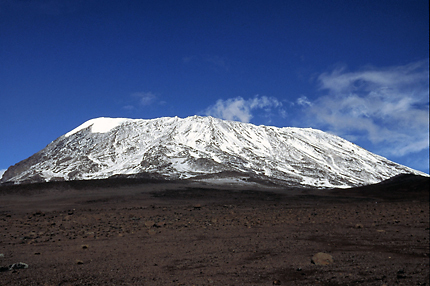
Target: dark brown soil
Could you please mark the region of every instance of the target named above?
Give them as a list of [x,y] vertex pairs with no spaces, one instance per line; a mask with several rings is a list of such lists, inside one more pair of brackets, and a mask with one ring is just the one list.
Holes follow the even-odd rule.
[[[83,182],[72,185],[65,182],[52,184],[0,187],[0,285],[413,285],[429,285],[429,178],[409,176],[370,187],[345,190],[322,190],[227,186],[222,187],[182,182],[159,183],[150,181],[130,183]],[[311,263],[312,256],[319,252],[330,254],[334,262],[324,266]],[[28,268],[8,270],[9,266],[18,262],[28,263]]]

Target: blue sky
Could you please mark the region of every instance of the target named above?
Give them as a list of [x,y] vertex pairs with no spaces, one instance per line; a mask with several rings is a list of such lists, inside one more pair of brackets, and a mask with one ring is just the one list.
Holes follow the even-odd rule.
[[154,118],[168,116],[210,115],[221,118],[274,126],[312,127],[336,134],[391,160],[428,173],[429,165],[429,2],[425,0],[368,0],[220,1],[166,1],[32,0],[0,0],[0,171],[39,151],[52,141],[86,121],[96,117]]

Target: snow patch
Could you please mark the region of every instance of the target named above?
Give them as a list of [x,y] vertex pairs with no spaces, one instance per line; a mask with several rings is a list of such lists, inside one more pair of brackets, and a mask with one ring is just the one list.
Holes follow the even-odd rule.
[[105,133],[120,125],[129,119],[123,118],[112,118],[100,117],[102,118],[97,118],[89,120],[79,126],[71,131],[65,134],[65,138],[91,126],[91,132],[94,133]]
[[6,169],[0,169],[0,179],[1,179],[3,175],[6,171]]
[[241,177],[237,178],[233,177],[228,177],[224,178],[211,178],[197,179],[193,180],[197,182],[202,182],[214,185],[236,185],[245,186],[245,185],[249,186],[254,185],[258,185],[257,183],[253,182],[248,182],[245,177]]

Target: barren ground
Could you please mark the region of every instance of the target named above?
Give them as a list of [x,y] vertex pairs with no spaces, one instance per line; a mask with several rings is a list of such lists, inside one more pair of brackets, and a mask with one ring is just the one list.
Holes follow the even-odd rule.
[[[217,187],[202,184],[145,182],[129,184],[98,185],[94,182],[71,185],[64,183],[18,187],[0,187],[0,285],[361,285],[429,285],[429,178],[414,177],[377,186],[345,190],[317,190],[227,186]],[[319,252],[329,253],[334,261],[328,265],[318,265],[311,263],[312,256]],[[27,269],[8,270],[9,266],[18,262],[29,264]]]

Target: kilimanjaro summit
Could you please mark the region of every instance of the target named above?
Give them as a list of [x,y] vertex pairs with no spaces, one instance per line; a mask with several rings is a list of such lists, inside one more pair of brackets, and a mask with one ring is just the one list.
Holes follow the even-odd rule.
[[98,118],[90,120],[56,139],[39,152],[9,168],[4,174],[0,182],[4,184],[14,184],[39,182],[102,179],[121,177],[135,178],[141,176],[170,180],[183,179],[206,181],[213,183],[251,183],[256,180],[293,186],[316,187],[337,187],[344,188],[377,183],[400,174],[423,174],[407,167],[395,163],[368,151],[340,137],[311,128],[281,128],[223,120],[210,117],[191,116],[186,118],[168,117],[153,119]]

